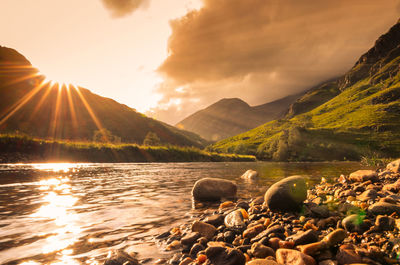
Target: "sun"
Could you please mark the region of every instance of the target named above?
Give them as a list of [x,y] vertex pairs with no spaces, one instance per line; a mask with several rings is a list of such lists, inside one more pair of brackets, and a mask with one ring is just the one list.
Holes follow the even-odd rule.
[[46,74],[42,73],[44,72],[39,72],[39,75],[43,77],[44,78],[43,82],[45,83],[52,84],[52,85],[59,84],[62,88],[62,86],[66,86],[67,87],[73,85],[71,86],[76,86],[76,84],[68,78],[59,76],[53,76]]

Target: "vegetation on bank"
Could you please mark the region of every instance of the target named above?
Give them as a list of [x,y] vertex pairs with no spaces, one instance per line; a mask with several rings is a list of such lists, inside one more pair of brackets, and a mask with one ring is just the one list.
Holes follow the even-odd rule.
[[76,142],[45,140],[31,138],[27,136],[0,134],[0,163],[33,162],[133,162],[203,162],[242,161],[255,161],[255,157],[248,155],[224,154],[208,152],[192,147],[164,146],[141,146],[134,144],[113,144],[90,142]]

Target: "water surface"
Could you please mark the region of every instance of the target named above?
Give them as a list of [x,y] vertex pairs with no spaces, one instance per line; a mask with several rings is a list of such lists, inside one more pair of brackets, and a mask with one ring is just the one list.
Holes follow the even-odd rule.
[[[140,259],[150,258],[154,260],[170,255],[157,246],[154,236],[181,224],[203,209],[192,209],[192,202],[190,192],[195,181],[204,177],[219,177],[235,181],[239,185],[238,198],[247,198],[262,195],[271,184],[284,177],[297,174],[310,176],[310,183],[317,182],[323,177],[330,179],[362,168],[358,163],[286,163],[244,162],[242,163],[138,163],[116,164],[8,164],[0,165],[0,264],[22,264],[26,265],[45,264],[101,264],[110,250],[128,248],[138,253]],[[239,177],[248,169],[257,170],[260,174],[259,181],[251,183],[243,181]]]

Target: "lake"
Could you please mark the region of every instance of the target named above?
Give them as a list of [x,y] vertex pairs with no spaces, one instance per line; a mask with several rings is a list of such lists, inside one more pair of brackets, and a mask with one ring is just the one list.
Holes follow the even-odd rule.
[[[111,249],[128,249],[138,253],[138,259],[152,258],[153,261],[171,255],[160,247],[153,237],[185,222],[205,209],[193,209],[190,191],[195,181],[204,177],[218,177],[235,181],[238,185],[238,198],[249,198],[262,195],[270,185],[283,177],[293,175],[309,175],[311,184],[320,181],[322,176],[329,179],[363,168],[359,163],[347,162],[323,163],[280,163],[258,162],[239,162],[235,163],[142,163],[106,164],[0,164],[0,264],[21,264],[25,265],[46,264],[101,264]],[[260,174],[260,179],[252,183],[239,179],[247,169],[257,170]]]

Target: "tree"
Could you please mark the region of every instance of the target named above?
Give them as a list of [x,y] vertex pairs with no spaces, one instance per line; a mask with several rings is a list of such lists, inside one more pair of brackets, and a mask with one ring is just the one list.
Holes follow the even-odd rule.
[[121,138],[112,134],[110,131],[104,128],[100,130],[97,130],[94,132],[93,139],[94,142],[110,143],[119,143],[121,142]]
[[153,132],[148,132],[143,142],[143,145],[148,146],[157,146],[161,145],[161,141],[157,134]]

